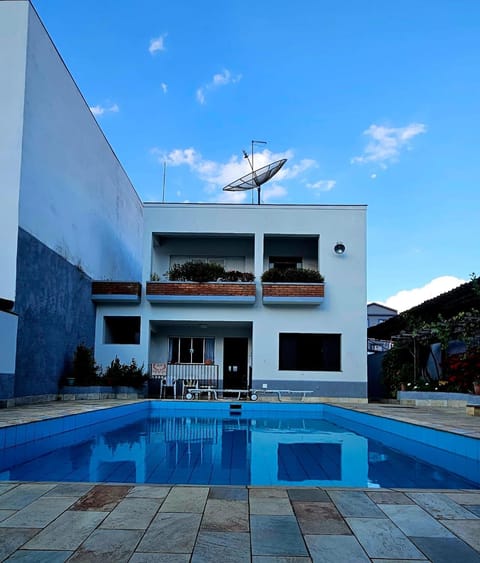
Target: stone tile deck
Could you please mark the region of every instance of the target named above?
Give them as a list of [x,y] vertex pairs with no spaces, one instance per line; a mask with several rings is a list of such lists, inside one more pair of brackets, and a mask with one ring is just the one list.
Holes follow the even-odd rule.
[[[326,488],[167,486],[125,484],[0,482],[0,561],[32,563],[80,562],[185,563],[308,563],[401,562],[467,563],[480,562],[480,490],[454,490],[432,491],[408,489],[352,489]],[[480,437],[479,419],[466,416],[461,409],[413,408],[388,408],[378,405],[361,405],[354,408],[365,412]],[[0,410],[0,426],[67,415],[126,403],[112,400],[25,406]]]
[[[372,499],[371,491],[309,488],[263,488],[260,497],[255,487],[212,487],[109,485],[81,484],[86,492],[73,488],[67,497],[64,484],[4,483],[0,505],[17,508],[3,509],[6,517],[0,522],[0,560],[31,562],[81,561],[124,562],[242,562],[265,563],[404,561],[480,563],[480,517],[469,509],[480,504],[480,491],[429,492],[429,502],[416,503],[424,499],[421,492],[376,491]],[[43,487],[43,494],[25,505],[23,501],[38,487]],[[297,501],[299,490],[303,500]],[[22,498],[22,508],[16,503]],[[352,510],[346,509],[351,501]],[[388,504],[390,494],[393,502]]]

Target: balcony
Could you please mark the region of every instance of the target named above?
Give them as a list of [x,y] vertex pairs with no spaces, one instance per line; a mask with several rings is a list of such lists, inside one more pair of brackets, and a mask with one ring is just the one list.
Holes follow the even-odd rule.
[[262,300],[264,305],[296,305],[319,306],[324,300],[324,283],[284,283],[274,282],[268,283],[264,282],[262,285]]
[[92,281],[92,301],[97,302],[120,303],[139,303],[141,299],[141,282],[136,282]]
[[152,303],[175,304],[208,304],[253,305],[255,302],[255,283],[245,282],[196,282],[173,281],[169,282],[147,282],[146,287],[146,299]]

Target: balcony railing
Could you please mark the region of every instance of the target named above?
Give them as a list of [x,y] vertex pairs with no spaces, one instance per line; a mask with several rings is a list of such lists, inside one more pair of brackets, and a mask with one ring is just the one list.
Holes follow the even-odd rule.
[[255,303],[255,283],[245,282],[205,282],[207,283],[173,281],[175,282],[147,282],[146,287],[146,295],[148,300],[153,303],[174,303],[227,304],[251,305]]
[[324,299],[324,283],[273,283],[262,283],[262,300],[265,305],[320,305]]
[[92,300],[96,302],[125,302],[136,303],[140,302],[141,296],[141,283],[139,282],[102,281],[92,281]]

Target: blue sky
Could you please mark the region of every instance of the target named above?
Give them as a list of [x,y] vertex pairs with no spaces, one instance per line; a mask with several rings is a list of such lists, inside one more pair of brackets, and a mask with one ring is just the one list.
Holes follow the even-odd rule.
[[[265,203],[368,204],[368,299],[403,309],[451,287],[479,271],[480,207],[479,185],[480,77],[480,3],[473,0],[433,0],[390,2],[375,0],[230,1],[86,0],[77,3],[60,0],[34,0],[34,5],[90,107],[142,199],[155,202],[162,199],[163,162],[167,162],[166,201],[221,201],[230,196],[220,189],[249,169],[241,150],[250,151],[252,138],[269,142],[255,148],[256,164],[287,157],[286,167],[261,190]],[[235,196],[251,202],[250,192]]]

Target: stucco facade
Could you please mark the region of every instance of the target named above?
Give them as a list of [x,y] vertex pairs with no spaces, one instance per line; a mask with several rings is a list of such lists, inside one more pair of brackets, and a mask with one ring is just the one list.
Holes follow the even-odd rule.
[[[115,355],[127,363],[133,357],[144,365],[181,363],[171,356],[172,339],[194,339],[198,347],[206,338],[214,341],[214,364],[218,366],[219,386],[279,389],[309,389],[311,398],[329,397],[366,398],[366,277],[365,264],[366,206],[278,205],[180,204],[144,204],[144,240],[142,286],[142,295],[139,303],[112,302],[109,298],[97,303],[97,319],[95,348],[97,360],[106,366]],[[193,295],[195,284],[187,285],[187,292],[178,283],[168,290],[166,271],[181,259],[218,261],[227,268],[254,273],[255,284],[243,284],[249,291],[221,292],[221,287],[198,286],[197,295]],[[338,335],[340,359],[338,369],[284,369],[281,356],[282,335],[307,335],[315,342],[315,335]],[[298,259],[300,267],[318,269],[326,279],[320,296],[312,290],[300,296],[283,295],[269,300],[261,277],[275,259]],[[107,339],[108,323],[125,316],[138,319],[140,334],[136,343],[120,344]],[[240,346],[245,342],[247,377],[242,379],[239,366],[237,379],[227,373],[229,362],[225,357],[225,339],[235,339]],[[347,247],[344,255],[335,254],[334,247],[339,240]],[[176,377],[181,377],[180,367],[175,366]],[[160,280],[152,283],[151,278]]]

